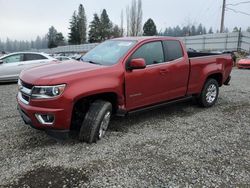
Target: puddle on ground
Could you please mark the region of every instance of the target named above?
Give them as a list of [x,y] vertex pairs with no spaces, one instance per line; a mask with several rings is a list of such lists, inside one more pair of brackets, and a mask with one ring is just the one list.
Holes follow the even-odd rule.
[[55,167],[50,167],[47,166],[43,167],[38,167],[37,169],[29,171],[22,176],[10,185],[7,185],[7,187],[11,187],[15,188],[24,187],[37,188],[37,187],[41,188],[46,187],[66,187],[64,188],[73,187],[78,187],[82,186],[87,183],[89,179],[84,172],[84,171],[78,169],[70,168],[64,168],[59,166]]

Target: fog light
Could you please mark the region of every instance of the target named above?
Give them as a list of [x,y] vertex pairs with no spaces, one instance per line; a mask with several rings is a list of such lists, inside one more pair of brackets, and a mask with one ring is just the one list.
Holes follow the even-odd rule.
[[52,125],[53,124],[55,119],[54,116],[55,115],[47,114],[35,114],[36,117],[39,122],[44,125]]

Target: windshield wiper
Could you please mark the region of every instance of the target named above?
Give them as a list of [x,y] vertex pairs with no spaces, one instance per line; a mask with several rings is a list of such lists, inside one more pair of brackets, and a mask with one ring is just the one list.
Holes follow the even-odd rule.
[[101,65],[103,65],[101,63],[92,61],[90,60],[86,61],[83,62],[87,62],[92,64]]
[[87,61],[90,63],[94,64],[101,65],[101,63],[92,61]]

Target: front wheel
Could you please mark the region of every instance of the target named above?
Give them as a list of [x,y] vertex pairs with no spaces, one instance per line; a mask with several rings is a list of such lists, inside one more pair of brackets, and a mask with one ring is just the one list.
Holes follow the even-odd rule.
[[84,141],[88,143],[92,143],[97,141],[104,137],[108,127],[111,118],[112,110],[112,104],[109,102],[101,100],[96,100],[98,101],[95,101],[91,104],[89,109],[82,124],[79,134],[79,139],[80,141]]
[[219,86],[218,82],[214,79],[213,80],[212,78],[207,80],[198,99],[199,104],[203,107],[209,107],[213,106],[216,102],[218,98],[219,90]]

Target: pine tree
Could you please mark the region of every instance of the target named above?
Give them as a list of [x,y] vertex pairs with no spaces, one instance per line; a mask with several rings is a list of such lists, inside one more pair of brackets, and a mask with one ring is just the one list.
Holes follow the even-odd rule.
[[71,44],[77,44],[81,43],[78,41],[80,41],[78,29],[78,22],[77,18],[76,11],[75,11],[72,16],[71,20],[70,21],[70,25],[69,42]]
[[146,36],[153,36],[157,34],[157,31],[156,26],[154,22],[150,17],[145,23],[143,27],[143,31],[144,31],[143,35]]
[[[229,33],[229,29],[227,28],[225,28],[224,31],[224,33]],[[218,32],[217,31],[217,33],[218,33]]]
[[213,30],[211,26],[208,32],[209,34],[213,34]]
[[103,41],[110,38],[111,36],[113,24],[112,23],[110,20],[106,10],[104,8],[103,10],[100,17],[100,33],[101,41]]
[[4,44],[0,39],[0,53],[4,51]]
[[42,41],[40,37],[38,35],[34,43],[34,48],[37,49],[41,49],[42,47]]
[[192,25],[191,30],[191,34],[192,36],[196,35],[196,29],[195,25]]
[[94,17],[92,23],[91,21],[89,28],[90,26],[89,33],[89,42],[92,43],[99,42],[101,41],[100,32],[100,20],[98,15],[96,14],[94,14]]
[[207,32],[205,27],[203,27],[202,34],[206,34]]
[[237,28],[236,25],[233,29],[233,32],[239,32],[238,26]]
[[[190,30],[188,26],[184,26],[182,29],[183,36],[190,36]],[[174,36],[176,35],[171,35]]]
[[202,24],[199,24],[197,31],[197,35],[201,35],[203,33],[203,29]]
[[90,43],[99,42],[106,40],[106,39],[120,37],[122,32],[120,28],[116,25],[113,28],[113,25],[109,18],[109,17],[105,9],[104,9],[101,14],[100,17],[96,14],[94,14],[93,22],[92,20],[89,27],[89,41]]
[[60,32],[56,34],[56,38],[55,42],[57,46],[64,46],[65,44],[65,42],[63,34]]
[[122,36],[122,32],[120,28],[119,29],[118,25],[115,25],[112,30],[111,36],[113,37],[111,38],[117,38]]
[[5,49],[7,51],[12,51],[12,41],[8,38],[7,38],[5,46],[6,46]]
[[57,30],[53,27],[55,26],[51,26],[49,29],[49,31],[47,35],[48,39],[48,48],[52,48],[57,47],[56,40]]
[[78,31],[79,37],[79,43],[81,44],[86,43],[87,27],[87,23],[86,16],[84,8],[82,4],[79,5],[77,20]]
[[42,37],[42,41],[41,46],[42,49],[47,48],[48,40],[47,36],[45,35],[46,36]]
[[180,27],[177,25],[175,29],[175,36],[177,37],[182,36],[182,32]]

